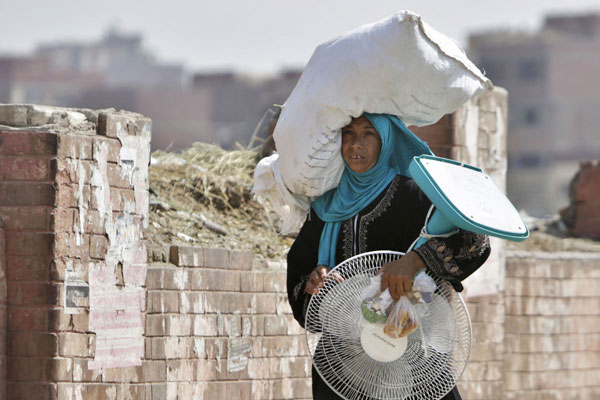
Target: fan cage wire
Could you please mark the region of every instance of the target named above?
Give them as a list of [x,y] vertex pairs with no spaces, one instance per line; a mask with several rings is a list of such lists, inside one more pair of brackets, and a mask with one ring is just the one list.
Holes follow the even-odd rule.
[[[423,330],[428,321],[422,320],[419,328],[408,336],[408,344],[405,353],[397,361],[384,363],[373,360],[363,351],[360,341],[360,306],[362,292],[370,283],[370,278],[375,275],[382,265],[400,257],[405,253],[390,251],[376,251],[360,254],[342,262],[330,272],[318,294],[312,296],[307,308],[306,325],[306,339],[315,369],[332,390],[347,400],[388,399],[434,400],[441,398],[451,390],[464,370],[471,351],[471,326],[467,308],[462,298],[449,283],[434,277],[440,294],[437,303],[444,305],[454,314],[454,331],[450,338],[432,333],[428,345],[423,345]],[[437,345],[450,347],[445,351],[438,351],[432,346],[437,339]],[[338,284],[335,273],[344,280]],[[322,334],[329,331],[336,334]],[[428,317],[427,311],[423,317]]]

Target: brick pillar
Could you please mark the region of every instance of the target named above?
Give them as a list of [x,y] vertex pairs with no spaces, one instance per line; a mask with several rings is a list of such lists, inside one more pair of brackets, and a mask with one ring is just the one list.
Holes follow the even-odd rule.
[[5,232],[3,226],[3,221],[0,217],[0,400],[4,400],[7,399],[6,392],[6,378],[7,370],[6,347],[7,313],[7,309],[6,305],[7,301],[7,291],[5,251]]
[[[58,350],[58,338],[48,327],[50,307],[58,301],[59,287],[49,280],[52,257],[53,234],[51,227],[51,216],[55,193],[53,182],[54,172],[51,167],[51,162],[56,153],[56,134],[24,128],[20,130],[0,130],[0,215],[4,221],[6,243],[7,299],[7,360],[8,364],[7,379],[8,398],[54,398],[57,386],[47,381],[46,366]],[[27,119],[19,116],[25,109],[21,107],[12,112],[16,124]],[[7,110],[3,106],[4,116]]]
[[118,398],[127,391],[103,383],[118,375],[129,382],[140,382],[129,374],[106,373],[112,368],[140,365],[143,354],[143,322],[145,307],[144,285],[146,269],[145,228],[148,221],[148,177],[150,121],[138,114],[66,109],[35,106],[0,105],[0,125],[10,126],[0,131],[0,215],[5,221],[8,304],[7,344],[8,366],[7,386],[9,399],[108,398],[114,390]]
[[[466,299],[473,326],[473,346],[470,360],[459,385],[463,397],[471,400],[480,399],[490,400],[503,398],[504,376],[504,318],[505,303],[504,294],[505,261],[503,240],[490,237],[492,252],[489,259],[479,270],[464,282]],[[490,176],[501,190],[505,190],[506,175],[507,91],[497,87],[494,91],[486,93],[472,99],[452,114],[445,116],[435,124],[419,128],[410,127],[418,136],[427,142],[436,155],[464,162],[481,168]]]

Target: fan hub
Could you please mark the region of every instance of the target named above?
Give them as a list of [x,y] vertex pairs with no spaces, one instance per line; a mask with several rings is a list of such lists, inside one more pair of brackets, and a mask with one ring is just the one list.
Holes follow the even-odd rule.
[[376,361],[383,362],[390,362],[399,359],[405,352],[407,345],[407,337],[392,338],[385,334],[383,330],[384,324],[364,324],[361,331],[360,341],[363,349],[367,355]]

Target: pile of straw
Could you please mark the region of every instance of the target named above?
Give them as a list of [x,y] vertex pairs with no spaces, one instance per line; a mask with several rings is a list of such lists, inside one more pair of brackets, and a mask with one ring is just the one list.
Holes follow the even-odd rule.
[[154,152],[149,172],[150,184],[150,211],[149,240],[151,244],[166,245],[177,243],[207,247],[219,247],[237,250],[249,250],[261,258],[283,259],[293,239],[281,237],[277,232],[277,222],[253,197],[251,190],[253,183],[252,175],[259,156],[258,151],[244,150],[226,151],[217,146],[197,142],[190,148],[180,153]]

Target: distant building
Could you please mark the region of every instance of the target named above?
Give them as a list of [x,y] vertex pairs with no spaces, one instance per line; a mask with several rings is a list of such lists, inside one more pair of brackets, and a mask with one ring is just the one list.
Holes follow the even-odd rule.
[[255,80],[231,73],[206,73],[193,75],[193,87],[211,93],[212,105],[210,118],[212,126],[219,140],[219,144],[225,148],[232,148],[236,142],[246,145],[249,141],[257,125],[266,111],[275,104],[283,104],[295,86],[302,72],[301,70],[288,70],[267,79]]
[[184,71],[182,65],[170,65],[157,62],[152,55],[143,48],[141,35],[120,33],[112,29],[98,42],[89,44],[71,43],[47,44],[39,46],[33,57],[47,60],[50,70],[76,74],[93,74],[102,76],[106,86],[111,87],[182,87],[184,83]]
[[29,103],[56,106],[99,109],[104,108],[124,109],[141,113],[153,119],[152,149],[181,150],[199,141],[218,144],[225,148],[233,148],[236,142],[247,145],[264,113],[275,103],[280,104],[286,100],[302,71],[291,70],[268,78],[256,79],[229,72],[195,74],[191,80],[182,65],[160,63],[142,46],[142,36],[135,34],[124,34],[111,29],[101,40],[90,43],[53,43],[40,45],[30,57],[0,56],[0,103]]
[[507,187],[509,196],[517,206],[534,215],[554,214],[568,203],[568,182],[577,170],[581,160],[599,159],[600,155],[600,14],[560,15],[546,17],[542,30],[532,34],[504,32],[495,32],[471,35],[469,45],[470,55],[496,85],[506,88],[509,94],[509,125],[507,141],[508,157]]

